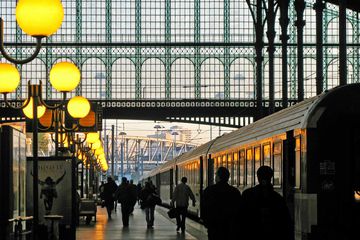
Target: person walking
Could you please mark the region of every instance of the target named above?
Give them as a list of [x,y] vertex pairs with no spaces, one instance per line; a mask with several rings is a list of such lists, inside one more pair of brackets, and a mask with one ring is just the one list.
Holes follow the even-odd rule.
[[131,210],[132,203],[132,199],[130,190],[129,185],[127,182],[127,178],[123,176],[122,181],[115,193],[115,196],[118,201],[121,205],[121,209],[123,225],[125,228],[129,226],[129,217]]
[[204,191],[201,207],[201,218],[203,219],[205,227],[208,229],[208,240],[228,240],[239,239],[239,224],[241,217],[241,193],[236,188],[229,185],[228,181],[230,174],[228,170],[224,167],[219,167],[216,173],[216,184],[207,187]]
[[273,169],[267,166],[261,166],[257,171],[257,176],[259,184],[243,192],[243,197],[245,213],[248,225],[246,226],[247,232],[247,236],[254,240],[267,239],[290,240],[294,240],[294,234],[292,221],[289,212],[288,208],[284,199],[281,195],[274,190],[271,182],[273,175]]
[[154,187],[150,184],[152,183],[146,181],[145,186],[140,193],[140,196],[139,196],[145,209],[147,226],[148,229],[152,229],[154,224],[154,212],[156,203],[154,199],[153,195],[157,195],[156,194]]
[[114,208],[114,199],[113,195],[117,189],[117,186],[114,180],[110,177],[107,178],[107,183],[103,185],[102,190],[103,188],[102,196],[103,194],[104,203],[107,210],[109,220],[111,219],[111,215],[112,211]]
[[189,197],[192,201],[192,204],[195,208],[195,204],[196,202],[195,197],[191,189],[186,183],[187,183],[187,178],[182,176],[181,183],[176,186],[174,190],[173,195],[171,202],[171,206],[175,206],[176,208],[177,215],[176,216],[177,227],[176,231],[179,231],[180,228],[183,233],[185,230],[185,220],[186,220],[189,203]]
[[130,198],[131,204],[130,215],[132,215],[134,210],[134,208],[136,204],[138,195],[137,192],[137,187],[133,182],[133,180],[130,180],[129,186],[130,196],[131,200]]

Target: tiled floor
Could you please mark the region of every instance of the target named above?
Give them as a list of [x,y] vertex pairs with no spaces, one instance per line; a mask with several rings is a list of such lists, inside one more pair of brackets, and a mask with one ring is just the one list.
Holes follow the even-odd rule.
[[84,221],[80,221],[80,225],[77,230],[77,240],[134,240],[144,240],[148,239],[165,240],[195,240],[193,239],[203,240],[207,239],[206,230],[202,225],[188,219],[185,233],[176,232],[176,225],[174,220],[166,217],[166,210],[160,207],[156,207],[154,229],[147,229],[145,217],[145,212],[137,207],[134,211],[133,215],[130,216],[130,223],[129,228],[123,228],[122,225],[120,204],[118,206],[118,211],[112,214],[112,220],[107,220],[106,208],[98,208],[97,217],[97,223],[93,222],[89,225],[86,225]]

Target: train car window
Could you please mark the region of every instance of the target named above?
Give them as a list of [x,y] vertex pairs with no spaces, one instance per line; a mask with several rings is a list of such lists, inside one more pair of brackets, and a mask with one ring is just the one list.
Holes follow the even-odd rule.
[[229,180],[231,181],[229,181],[232,186],[234,183],[234,165],[232,159],[232,154],[228,154],[227,158],[228,168],[228,169],[230,173],[230,178]]
[[221,157],[220,155],[217,159],[217,166],[216,171],[218,167],[219,168],[221,165]]
[[227,159],[225,158],[227,158],[226,154],[222,156],[222,166],[226,168],[228,168],[227,163]]
[[239,184],[239,180],[238,182],[239,176],[239,169],[238,154],[236,151],[233,155],[233,181],[234,179],[233,185],[238,186]]
[[301,180],[301,140],[300,136],[296,136],[298,137],[295,137],[295,188],[300,188]]
[[276,142],[275,144],[274,142],[273,153],[273,157],[274,167],[273,165],[274,172],[274,176],[273,183],[275,187],[277,187],[281,186],[282,182],[282,142]]
[[270,144],[267,144],[263,145],[263,165],[272,167],[271,160],[271,148]]
[[246,185],[251,186],[253,186],[254,182],[254,167],[253,154],[253,150],[251,149],[247,149],[246,152],[246,171],[247,175],[246,180]]
[[242,149],[239,153],[239,184],[240,186],[244,186],[245,184],[245,151],[243,150]]
[[[261,147],[259,146],[254,148],[254,152],[255,168],[255,174],[257,170],[261,165]],[[256,183],[256,180],[255,181]]]

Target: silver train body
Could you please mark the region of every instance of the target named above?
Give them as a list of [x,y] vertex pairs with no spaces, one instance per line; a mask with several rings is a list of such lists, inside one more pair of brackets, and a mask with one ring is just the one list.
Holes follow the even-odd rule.
[[188,178],[188,184],[196,196],[198,205],[189,207],[189,211],[194,217],[201,218],[200,208],[202,191],[209,185],[214,184],[214,173],[219,166],[224,166],[228,168],[231,174],[229,183],[242,191],[257,184],[256,169],[262,165],[270,165],[274,170],[273,182],[275,190],[284,196],[294,221],[295,229],[294,235],[296,240],[313,239],[350,239],[350,236],[358,235],[357,229],[360,225],[360,84],[351,84],[333,89],[264,118],[240,129],[217,138],[158,167],[142,178],[143,182],[150,178],[157,187],[165,206],[169,204],[174,188],[183,175]]

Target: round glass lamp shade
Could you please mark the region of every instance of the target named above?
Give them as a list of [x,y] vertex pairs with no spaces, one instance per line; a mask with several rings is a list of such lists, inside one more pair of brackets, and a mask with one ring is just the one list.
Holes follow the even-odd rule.
[[20,75],[17,69],[14,65],[6,63],[0,63],[0,93],[7,93],[14,92],[19,84],[20,82]]
[[50,72],[49,76],[51,85],[58,91],[61,92],[69,92],[73,90],[77,87],[80,82],[81,75],[79,70],[76,65],[70,62],[60,62],[56,64],[55,64],[50,71]]
[[94,142],[91,146],[91,149],[95,150],[96,149],[101,147],[101,142],[99,138],[98,140]]
[[104,153],[104,150],[101,146],[100,148],[95,149],[95,154],[96,156],[100,155]]
[[85,98],[81,96],[76,96],[69,100],[69,101],[67,105],[67,109],[72,118],[78,119],[82,118],[86,116],[87,116],[90,111],[90,105],[89,101]]
[[64,12],[62,4],[60,0],[19,0],[16,7],[16,19],[18,24],[23,31],[27,34],[33,36],[42,36],[46,37],[51,35],[57,31],[60,27],[62,23],[64,16]]
[[[22,110],[25,116],[30,119],[33,119],[33,97],[31,97],[29,102],[27,106],[24,108]],[[40,106],[37,106],[37,118],[41,118],[45,113],[46,109],[46,107],[42,105],[38,105]]]
[[88,134],[87,132],[86,141],[91,144],[96,142],[100,137],[98,133],[96,132],[89,132]]

